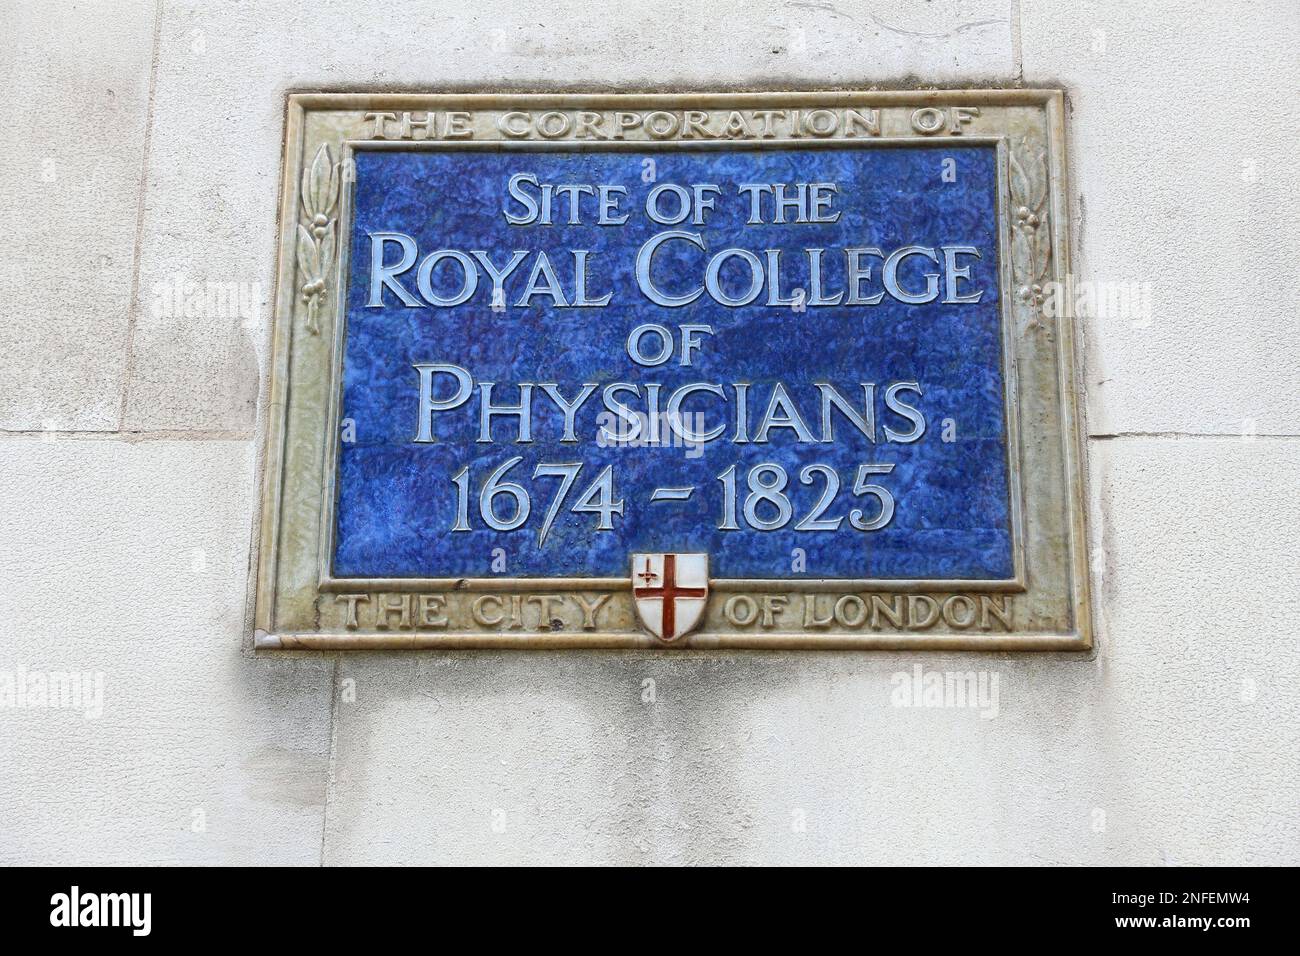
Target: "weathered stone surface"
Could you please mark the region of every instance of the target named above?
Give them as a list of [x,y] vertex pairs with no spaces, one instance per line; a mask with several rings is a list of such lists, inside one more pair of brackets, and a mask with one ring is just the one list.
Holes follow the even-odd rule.
[[0,427],[9,430],[113,430],[118,428],[133,274],[139,189],[146,124],[155,5],[145,0],[108,4],[26,2],[6,5],[0,39],[0,82],[5,92],[0,109],[6,141],[0,157],[0,377]]
[[1086,321],[1090,426],[1092,433],[1148,432],[1300,434],[1300,335],[1296,334],[1294,303],[1300,291],[1300,239],[1289,225],[1300,219],[1300,173],[1293,159],[1295,134],[1281,118],[1291,110],[1295,51],[1279,39],[1300,31],[1300,8],[1293,4],[1195,2],[1118,6],[1057,0],[1021,5],[1024,74],[1027,83],[1062,83],[1070,93],[1070,159],[1078,240],[1074,271],[1080,280],[1107,284],[1149,283],[1149,314],[1090,316]]
[[84,709],[0,706],[0,820],[4,820],[0,862],[33,864],[186,863],[315,863],[319,857],[328,746],[330,661],[253,658],[243,650],[253,481],[251,449],[244,443],[73,441],[5,440],[2,500],[23,504],[0,513],[0,576],[6,583],[0,598],[0,673],[67,671],[103,673],[102,716],[87,720]]
[[1300,456],[1294,439],[1201,439],[1093,441],[1094,582],[1102,612],[1094,734],[1105,755],[1111,819],[1122,821],[1126,836],[1115,840],[1133,862],[1280,863],[1300,858],[1300,827],[1293,811],[1300,794],[1300,705],[1293,690],[1300,678],[1300,661],[1291,625],[1300,611],[1300,550],[1294,534],[1300,511],[1293,491],[1300,479]]

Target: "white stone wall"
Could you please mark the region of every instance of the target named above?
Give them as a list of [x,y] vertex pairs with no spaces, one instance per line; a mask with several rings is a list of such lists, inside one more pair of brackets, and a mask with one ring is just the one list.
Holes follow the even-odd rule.
[[[261,3],[5,0],[0,38],[0,245],[0,670],[102,672],[103,711],[0,708],[0,863],[729,862],[1300,863],[1300,252],[1300,182],[1295,155],[1297,0],[1100,3],[1087,0],[955,0],[864,2],[545,0],[277,0]],[[251,542],[258,488],[284,93],[304,89],[512,89],[653,90],[918,85],[1058,85],[1068,90],[1075,267],[1080,280],[1150,283],[1150,315],[1083,320],[1090,514],[1098,636],[1095,655],[480,653],[254,656],[249,647]],[[915,666],[997,674],[999,710],[895,708],[891,676]],[[239,283],[252,314],[173,315],[159,289],[177,279]]]

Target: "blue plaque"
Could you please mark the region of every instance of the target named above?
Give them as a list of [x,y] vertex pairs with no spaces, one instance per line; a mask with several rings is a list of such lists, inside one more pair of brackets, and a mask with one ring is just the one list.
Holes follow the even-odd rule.
[[882,148],[845,141],[805,146],[737,144],[707,149],[390,149],[356,151],[346,281],[331,573],[338,579],[493,577],[626,578],[633,553],[704,553],[714,579],[843,579],[893,581],[1004,581],[1016,575],[999,229],[998,151],[993,144],[946,141]]
[[258,649],[546,648],[1076,650],[1090,647],[1088,550],[1077,414],[1063,96],[1059,91],[1020,89],[657,94],[303,93],[288,97],[275,331],[272,345],[254,643]]

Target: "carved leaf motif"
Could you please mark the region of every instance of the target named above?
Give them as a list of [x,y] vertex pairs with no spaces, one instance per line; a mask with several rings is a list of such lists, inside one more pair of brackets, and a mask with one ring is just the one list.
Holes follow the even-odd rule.
[[316,154],[310,170],[310,190],[314,215],[323,214],[328,215],[332,204],[331,195],[335,188],[335,172],[327,146],[322,145]]
[[303,172],[300,188],[300,197],[304,212],[309,221],[314,218],[316,211],[313,205],[312,196],[310,185],[310,169]]
[[1017,205],[1028,205],[1027,201],[1030,194],[1030,183],[1014,152],[1010,156],[1010,182],[1013,199]]
[[318,274],[322,278],[329,269],[334,257],[335,237],[335,224],[331,222],[321,238],[318,262],[320,271]]
[[1036,239],[1032,272],[1033,276],[1037,279],[1042,278],[1046,273],[1051,251],[1050,231],[1047,213],[1044,208],[1040,215],[1040,224],[1036,231]]
[[1048,208],[1047,154],[1045,146],[1026,137],[1009,154],[1009,181],[1012,205],[1011,251],[1013,277],[1017,287],[1016,291],[1027,310],[1026,329],[1051,336],[1051,331],[1041,319],[1044,291],[1040,286],[1044,283],[1051,255],[1051,244]]
[[[1010,163],[1012,196],[1017,206],[1022,206],[1033,212],[1039,212],[1045,203],[1047,192],[1046,167],[1046,150],[1041,147],[1036,147],[1027,140],[1022,140],[1019,149],[1010,154]],[[1023,164],[1017,157],[1017,152],[1024,158]]]
[[1031,231],[1025,229],[1017,228],[1012,231],[1012,255],[1013,271],[1017,279],[1026,284],[1031,284],[1036,277],[1032,270],[1034,259],[1033,239]]
[[319,254],[315,242],[306,227],[300,224],[297,231],[298,235],[297,252],[298,262],[307,282],[314,282],[320,277],[321,271]]
[[1027,202],[1025,203],[1031,210],[1038,211],[1046,198],[1045,165],[1043,153],[1039,152],[1033,155],[1033,160],[1026,165],[1025,172],[1028,182],[1026,194]]
[[333,216],[338,201],[341,175],[339,166],[332,161],[328,146],[322,145],[318,150],[309,168],[303,172],[300,196],[307,222],[298,224],[297,259],[304,278],[302,294],[307,306],[306,328],[313,334],[319,334],[321,309],[327,295],[326,274],[335,255],[336,237],[336,223]]
[[327,215],[333,215],[338,199],[341,174],[341,168],[340,164],[331,164],[330,169],[330,176],[327,200],[327,207],[325,211]]

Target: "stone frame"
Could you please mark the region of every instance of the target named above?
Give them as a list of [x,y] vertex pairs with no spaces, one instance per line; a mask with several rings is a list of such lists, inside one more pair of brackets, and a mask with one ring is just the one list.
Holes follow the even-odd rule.
[[[472,648],[665,648],[641,628],[632,607],[630,578],[337,580],[329,575],[344,308],[340,285],[347,273],[351,158],[355,149],[705,149],[744,145],[860,147],[936,144],[951,138],[994,145],[998,149],[1001,299],[1015,577],[1004,581],[792,580],[713,580],[704,624],[669,648],[790,649],[1087,650],[1092,642],[1073,321],[1068,302],[1061,320],[1045,316],[1043,288],[1069,277],[1063,94],[1049,90],[668,94],[293,94],[288,97],[280,211],[280,239],[257,571],[254,647],[261,649]],[[717,130],[732,111],[783,110],[789,136],[734,135],[708,139],[659,138],[647,131],[645,118],[654,113],[695,118]],[[611,136],[619,114],[642,117],[618,139],[594,140],[601,127]],[[920,627],[912,609],[932,605],[939,619]],[[546,617],[554,595],[570,605],[560,617]],[[744,626],[732,611],[742,606],[756,611]],[[847,110],[875,124],[847,123]],[[829,133],[813,117],[836,118]]]

